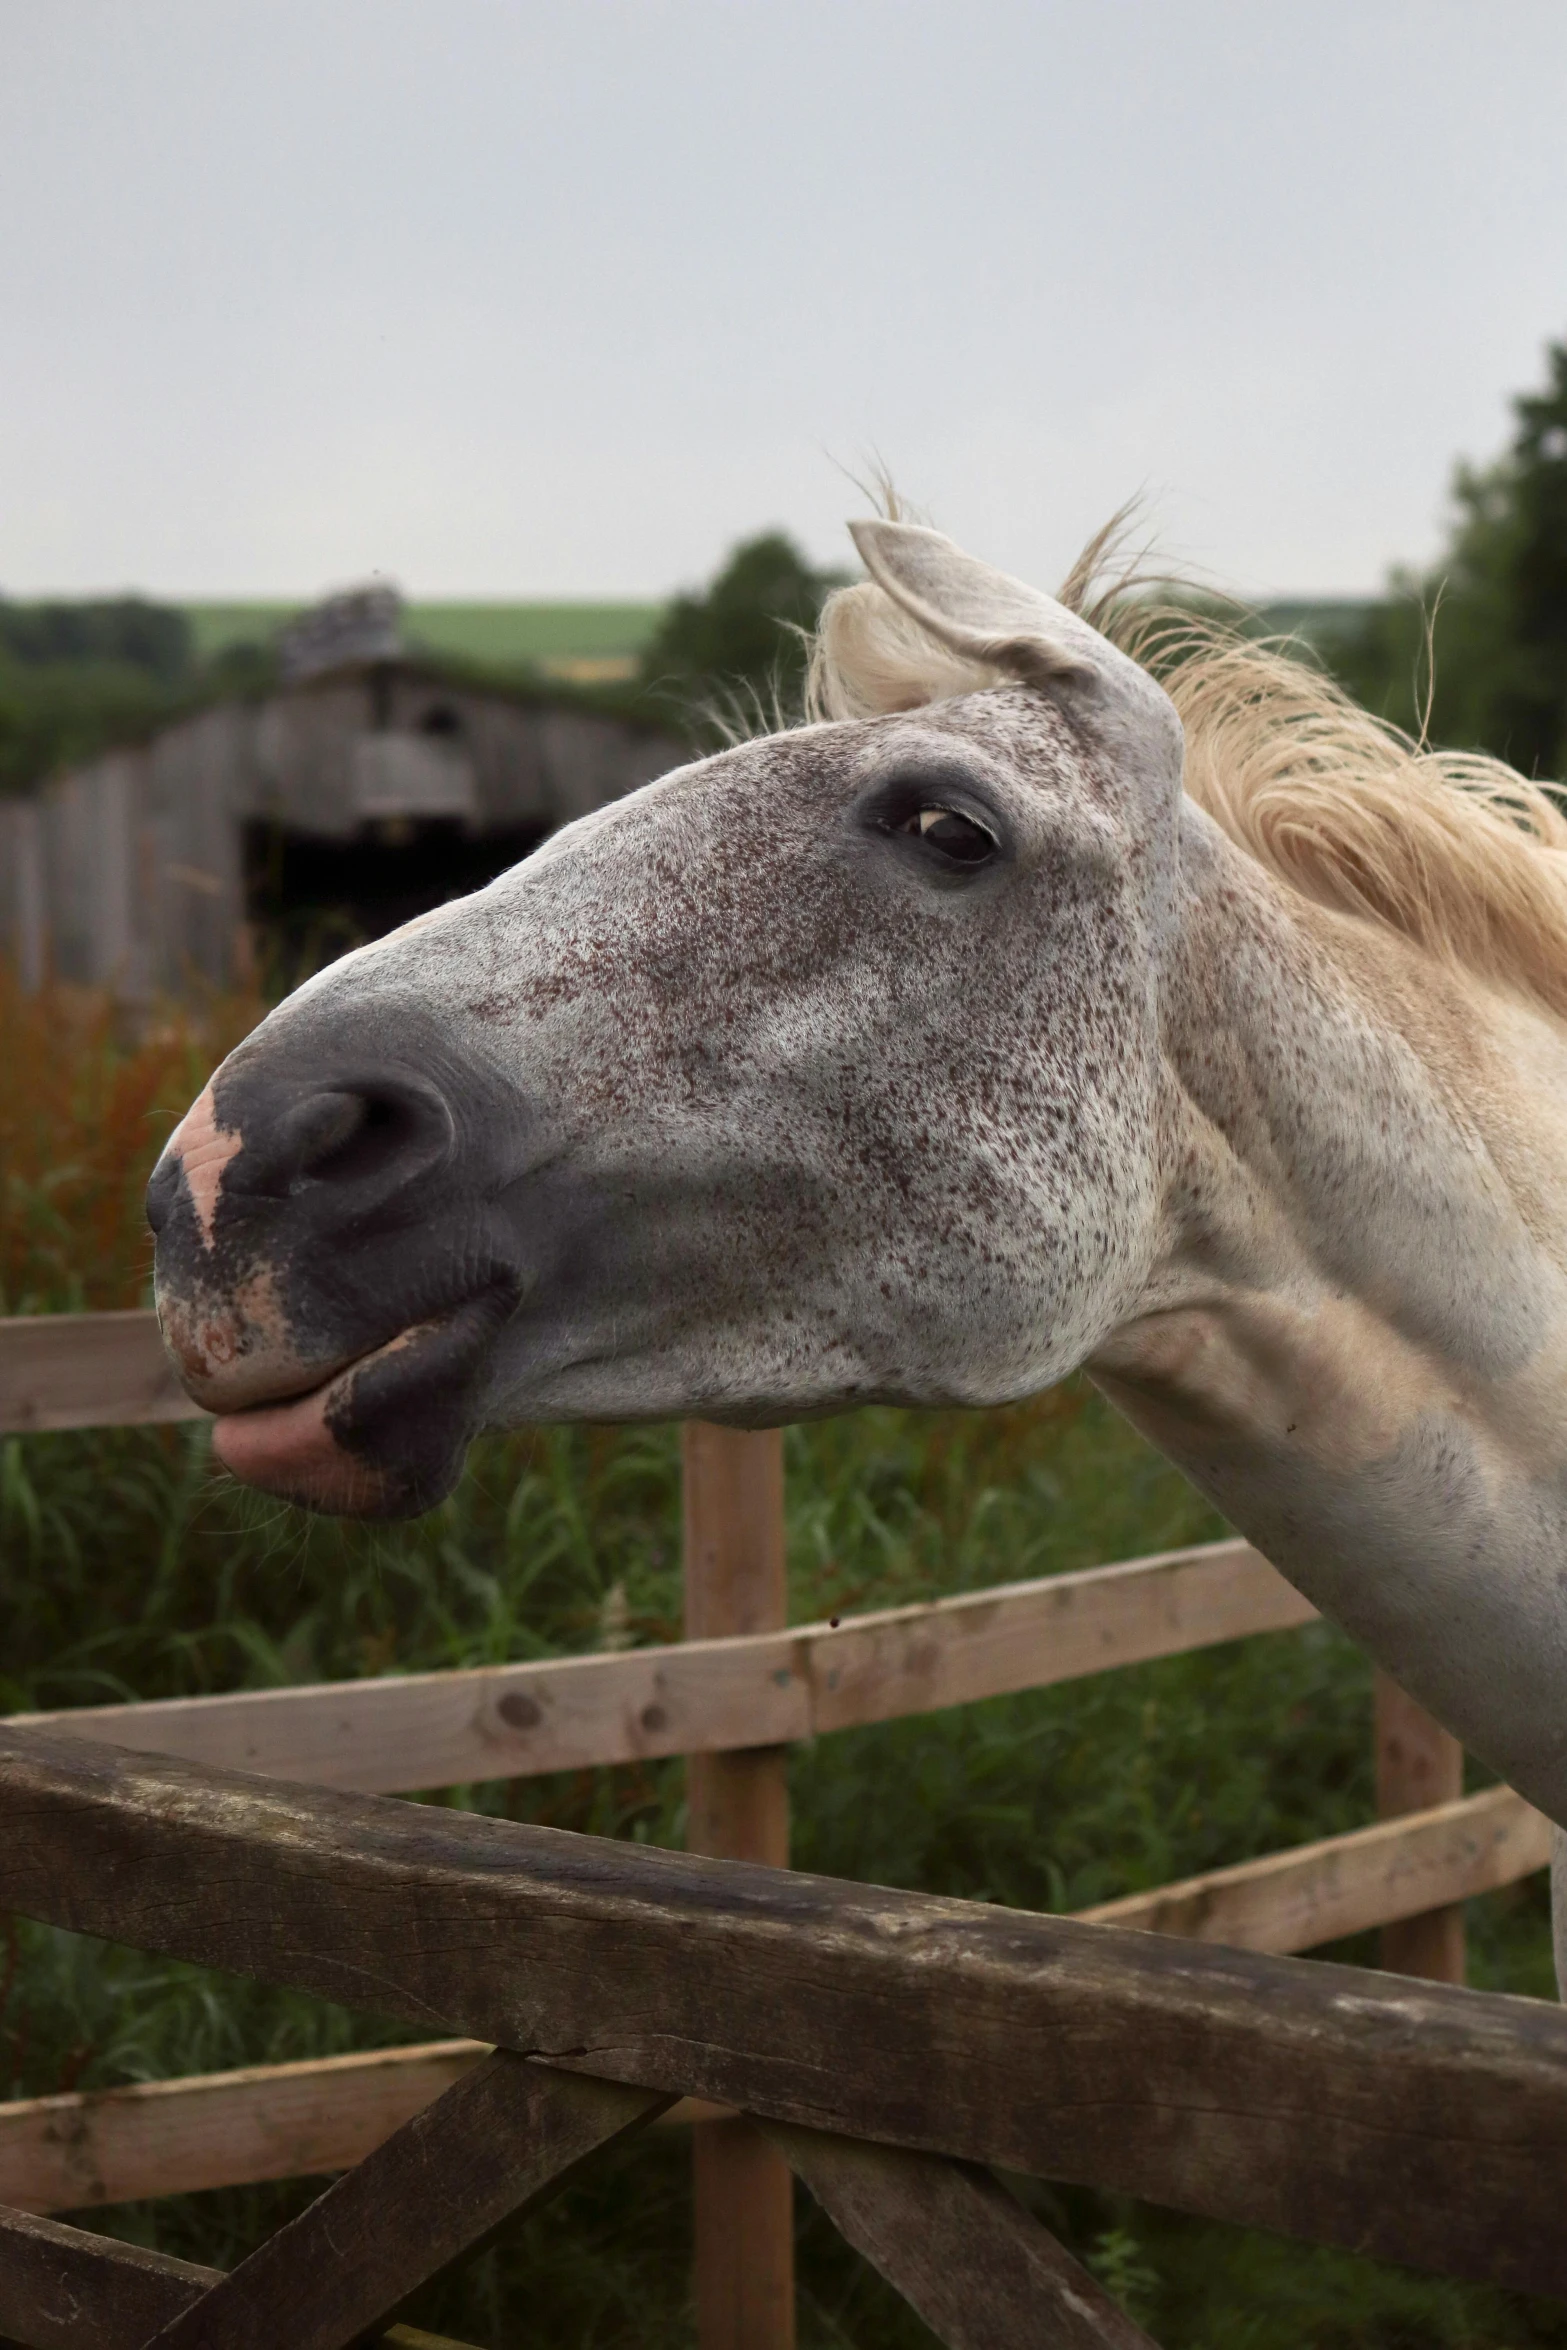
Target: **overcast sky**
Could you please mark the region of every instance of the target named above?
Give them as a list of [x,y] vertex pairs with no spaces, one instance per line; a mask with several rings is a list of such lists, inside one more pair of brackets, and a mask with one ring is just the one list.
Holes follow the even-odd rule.
[[1452,460],[1501,445],[1511,392],[1537,379],[1545,338],[1567,332],[1567,6],[1553,0],[651,0],[0,0],[0,589],[16,594],[139,586],[161,594],[300,594],[382,571],[421,596],[652,594],[705,575],[736,536],[782,523],[820,559],[843,560],[842,517],[860,505],[838,470],[877,452],[932,519],[1006,567],[1052,582],[1084,535],[1130,492],[1146,493],[1167,550],[1248,593],[1360,591],[1439,545]]

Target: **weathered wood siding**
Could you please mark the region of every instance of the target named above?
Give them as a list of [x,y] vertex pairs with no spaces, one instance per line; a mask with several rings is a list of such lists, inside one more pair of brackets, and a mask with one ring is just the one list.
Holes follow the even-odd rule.
[[509,700],[400,664],[316,678],[256,704],[222,704],[166,727],[146,745],[114,751],[56,780],[31,800],[0,803],[0,945],[34,987],[48,969],[67,981],[111,987],[131,1003],[183,988],[193,977],[225,985],[244,967],[243,839],[247,821],[270,818],[290,831],[347,842],[365,824],[398,814],[457,819],[476,835],[569,822],[679,764],[686,752],[673,739],[578,709]]

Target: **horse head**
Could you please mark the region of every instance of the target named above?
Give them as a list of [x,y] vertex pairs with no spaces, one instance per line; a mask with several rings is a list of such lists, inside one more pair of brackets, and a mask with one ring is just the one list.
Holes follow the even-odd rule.
[[[756,740],[675,772],[563,830],[495,883],[343,958],[291,995],[223,1064],[170,1141],[149,1186],[161,1324],[190,1395],[220,1415],[215,1448],[239,1478],[323,1510],[389,1516],[424,1509],[449,1489],[478,1428],[517,1421],[705,1416],[754,1426],[874,1402],[992,1404],[1039,1389],[1081,1362],[1136,1304],[1155,1256],[1162,1183],[1155,1150],[1160,970],[1172,931],[1183,736],[1172,705],[1150,676],[1073,612],[913,526],[878,521],[855,529],[871,581],[844,592],[824,625],[860,642],[855,711]],[[952,690],[932,699],[908,678],[944,662]]]

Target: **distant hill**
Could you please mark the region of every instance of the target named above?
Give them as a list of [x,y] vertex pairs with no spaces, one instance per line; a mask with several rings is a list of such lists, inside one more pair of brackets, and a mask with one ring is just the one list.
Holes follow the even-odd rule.
[[[411,603],[404,608],[404,630],[412,646],[498,668],[534,667],[549,675],[580,683],[613,682],[633,676],[641,650],[657,629],[664,607],[658,603],[433,601]],[[237,644],[267,644],[286,623],[307,607],[303,601],[192,602],[182,607],[190,626],[198,659],[207,660]]]

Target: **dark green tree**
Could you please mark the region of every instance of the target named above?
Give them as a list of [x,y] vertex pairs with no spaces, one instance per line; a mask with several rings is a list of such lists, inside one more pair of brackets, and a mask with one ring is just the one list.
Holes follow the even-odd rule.
[[1567,776],[1567,342],[1548,347],[1545,387],[1515,400],[1515,431],[1505,455],[1488,467],[1459,466],[1454,482],[1455,524],[1448,550],[1429,574],[1396,574],[1392,594],[1357,633],[1329,652],[1333,664],[1359,699],[1417,730],[1428,706],[1430,737],[1444,745],[1493,751],[1529,774],[1551,779]]
[[90,758],[111,744],[141,738],[207,686],[198,669],[190,621],[181,610],[132,595],[119,598],[22,602],[0,597],[0,790],[25,789],[59,769]]
[[189,620],[182,611],[134,595],[112,599],[18,603],[0,596],[0,652],[24,668],[115,665],[143,671],[167,685],[179,683],[194,667],[194,642]]
[[113,744],[141,739],[180,706],[176,693],[142,668],[126,662],[24,664],[0,658],[0,791],[27,789],[56,771],[92,757]]
[[675,597],[642,660],[642,691],[668,708],[674,702],[689,723],[747,721],[759,713],[770,718],[775,708],[788,717],[798,710],[804,682],[805,654],[800,632],[812,628],[834,577],[812,569],[789,536],[772,531],[738,545],[706,592]]

